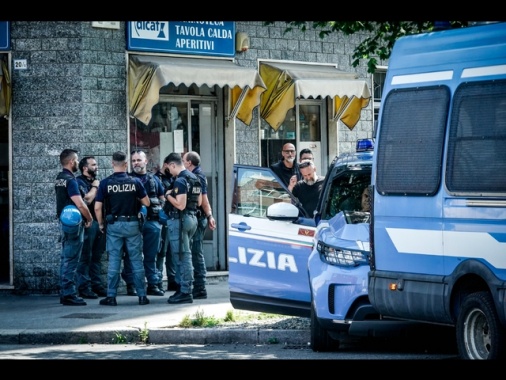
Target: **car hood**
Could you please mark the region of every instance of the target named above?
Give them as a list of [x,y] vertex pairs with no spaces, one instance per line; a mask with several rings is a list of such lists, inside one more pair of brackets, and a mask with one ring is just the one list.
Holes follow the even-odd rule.
[[319,231],[319,235],[317,239],[335,247],[365,250],[369,250],[369,223],[350,223],[350,216],[347,217],[343,212],[340,212],[329,220],[327,226]]

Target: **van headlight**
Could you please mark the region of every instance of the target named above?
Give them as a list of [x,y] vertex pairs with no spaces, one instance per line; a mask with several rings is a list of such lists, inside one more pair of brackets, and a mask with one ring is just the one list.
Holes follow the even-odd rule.
[[369,265],[368,261],[369,251],[357,250],[343,249],[336,247],[331,246],[321,241],[318,241],[317,246],[317,250],[320,254],[320,258],[325,262],[331,265],[340,266],[350,266]]

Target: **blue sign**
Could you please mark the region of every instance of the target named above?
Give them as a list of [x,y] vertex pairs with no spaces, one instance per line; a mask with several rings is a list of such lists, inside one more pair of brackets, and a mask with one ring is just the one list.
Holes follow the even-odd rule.
[[0,50],[10,50],[10,25],[9,21],[0,21]]
[[211,56],[234,56],[235,52],[235,22],[231,21],[129,21],[127,24],[127,50],[198,55]]

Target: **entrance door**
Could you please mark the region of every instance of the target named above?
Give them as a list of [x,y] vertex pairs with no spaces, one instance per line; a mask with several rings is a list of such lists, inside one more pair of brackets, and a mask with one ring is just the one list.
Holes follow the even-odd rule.
[[[162,166],[164,158],[171,152],[177,152],[183,154],[189,151],[196,151],[200,154],[202,170],[206,175],[208,183],[208,196],[213,210],[219,210],[219,204],[224,204],[224,194],[220,195],[216,190],[217,178],[217,159],[216,104],[216,99],[205,99],[201,97],[165,95],[161,94],[159,103],[153,107],[152,116],[149,125],[145,125],[137,120],[132,120],[130,134],[130,149],[144,149],[149,155],[150,162],[147,169],[155,172]],[[223,265],[219,263],[219,234],[207,228],[204,238],[204,256],[208,270],[219,270]],[[219,214],[215,211],[214,215],[217,225],[220,225]]]
[[282,158],[281,154],[282,146],[286,143],[291,143],[295,145],[297,153],[296,159],[299,160],[299,152],[305,148],[309,148],[313,153],[318,175],[325,176],[328,164],[327,154],[327,120],[325,116],[324,100],[296,100],[296,106],[288,111],[284,121],[276,132],[266,124],[265,128],[261,130],[261,166],[267,167],[278,161]]

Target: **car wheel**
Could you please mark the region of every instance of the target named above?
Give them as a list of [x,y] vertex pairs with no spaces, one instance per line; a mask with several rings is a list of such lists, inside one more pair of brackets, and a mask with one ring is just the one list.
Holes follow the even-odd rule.
[[491,295],[487,292],[479,292],[468,295],[463,301],[460,312],[458,316],[456,328],[456,337],[459,356],[463,359],[476,359],[480,360],[498,359],[504,357],[505,347],[505,333],[504,329],[500,323]]
[[339,349],[339,341],[334,339],[330,337],[327,330],[320,325],[317,318],[314,306],[315,305],[311,304],[311,319],[310,323],[311,341],[310,340],[311,347],[314,352],[320,352],[333,351]]

